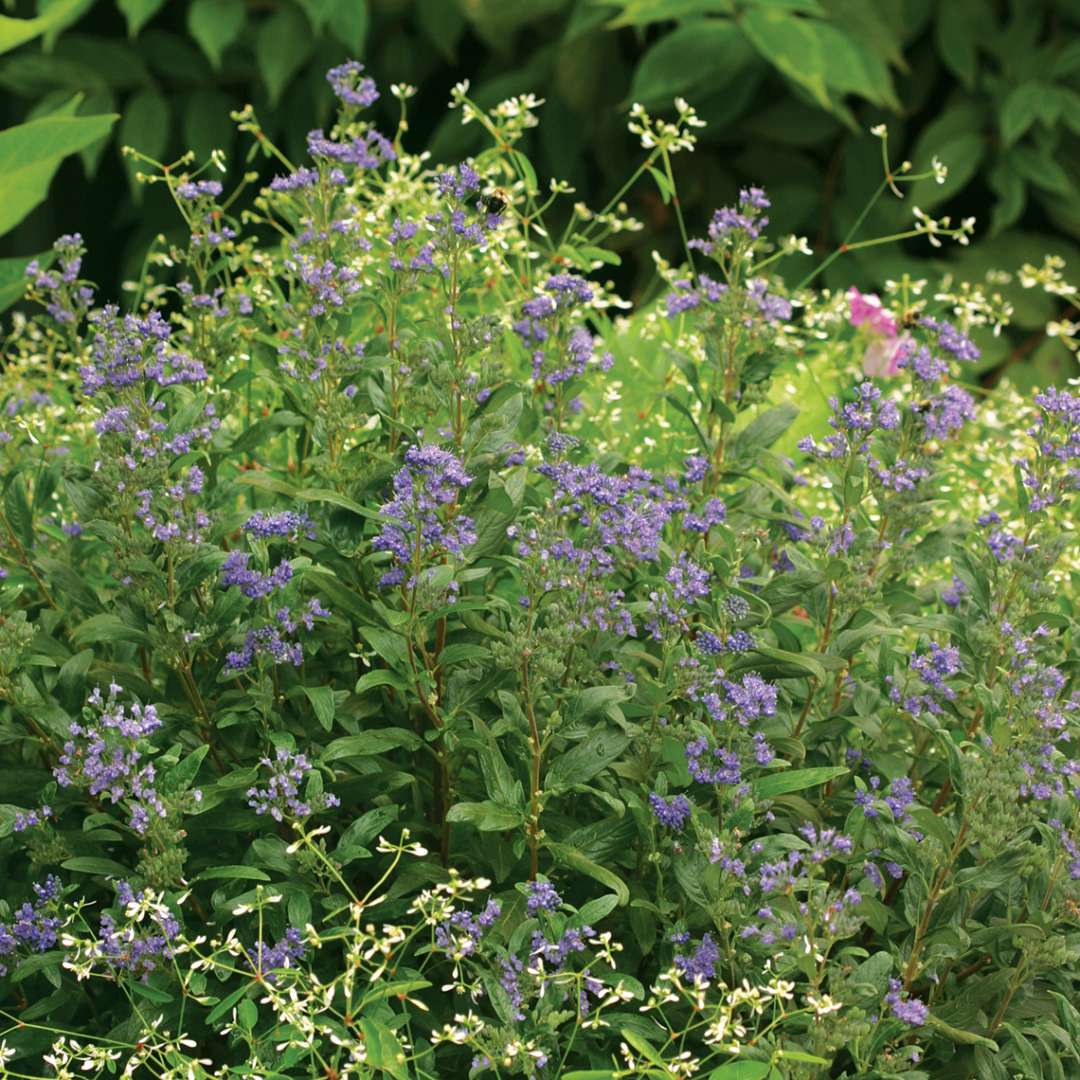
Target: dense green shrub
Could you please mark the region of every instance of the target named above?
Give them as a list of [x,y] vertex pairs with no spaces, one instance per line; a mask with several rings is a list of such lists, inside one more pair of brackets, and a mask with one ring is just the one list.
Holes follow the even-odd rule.
[[[537,115],[522,97],[484,111],[458,87],[455,116],[488,145],[449,168],[410,148],[407,87],[394,88],[401,122],[383,130],[366,120],[377,90],[354,63],[329,73],[341,114],[294,158],[270,140],[254,108],[235,115],[253,176],[230,174],[220,160],[132,161],[183,221],[184,242],[152,246],[120,310],[84,278],[82,238],[68,235],[26,273],[34,316],[13,315],[2,376],[0,566],[0,1075],[207,1077],[709,1076],[713,1079],[1061,1077],[1080,1063],[1075,600],[1080,399],[1060,388],[1024,400],[1006,385],[978,391],[959,382],[1014,314],[1000,274],[967,283],[900,272],[878,296],[813,287],[846,256],[899,242],[966,247],[974,225],[914,209],[895,235],[850,229],[844,251],[816,260],[806,239],[772,228],[769,195],[749,185],[699,231],[685,225],[678,189],[702,122],[684,101],[667,122],[634,108],[630,138],[685,242],[674,265],[658,259],[655,304],[632,310],[611,286],[612,244],[633,227],[617,195],[597,212],[539,176],[521,146]],[[1051,258],[1016,271],[1021,302],[1048,304],[1065,348],[1078,330],[1061,311],[1075,292]],[[942,162],[896,163],[879,128],[880,179],[861,221],[912,187],[948,181]]]
[[[985,239],[953,268],[966,277],[980,277],[993,266],[1035,261],[1048,249],[1074,260],[1080,221],[1075,213],[1080,122],[1080,58],[1077,5],[1067,0],[500,0],[41,0],[48,32],[20,45],[0,60],[0,84],[7,92],[9,125],[63,106],[79,93],[79,113],[123,114],[109,141],[96,141],[80,154],[88,184],[72,162],[61,174],[66,198],[53,200],[11,241],[11,256],[40,252],[59,233],[80,230],[88,237],[92,272],[112,289],[136,274],[144,248],[158,231],[179,237],[167,198],[143,195],[117,151],[128,143],[163,161],[193,147],[203,159],[213,147],[231,156],[238,147],[226,115],[251,101],[273,138],[296,158],[308,125],[328,119],[330,104],[320,73],[349,54],[364,55],[380,82],[404,81],[422,88],[411,112],[416,143],[430,146],[437,160],[457,160],[479,149],[478,132],[445,120],[446,93],[461,78],[471,78],[473,99],[486,108],[514,93],[539,92],[546,100],[543,126],[522,144],[542,175],[566,179],[589,205],[601,202],[634,167],[622,133],[631,102],[668,110],[676,94],[689,98],[709,125],[681,177],[684,203],[692,228],[703,229],[714,206],[732,201],[741,185],[760,184],[777,193],[776,227],[806,235],[819,252],[839,242],[876,182],[876,149],[860,134],[881,120],[889,121],[897,158],[949,160],[949,182],[920,185],[910,196],[928,212],[975,213]],[[672,214],[647,176],[629,192],[630,210],[645,226],[616,244],[625,261],[617,276],[624,293],[638,292],[651,281],[651,248],[672,259],[678,251]],[[1051,343],[1028,340],[1039,328],[1021,315],[986,366],[1015,365],[1010,376],[1036,383],[1064,376],[1067,357]],[[862,251],[827,281],[873,287],[902,268],[921,275],[941,273],[922,248]],[[870,227],[882,234],[899,229],[907,210],[884,202],[876,207]],[[10,48],[28,36],[24,26],[0,33],[0,48]],[[394,123],[392,103],[385,103],[379,121]],[[36,10],[31,0],[19,0],[18,15]]]

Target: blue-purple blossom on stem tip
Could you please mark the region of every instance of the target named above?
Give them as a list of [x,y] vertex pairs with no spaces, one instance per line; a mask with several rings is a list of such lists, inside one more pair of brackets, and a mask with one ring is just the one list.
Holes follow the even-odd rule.
[[655,792],[649,794],[649,803],[653,813],[660,824],[669,829],[674,830],[681,830],[692,813],[692,805],[689,799],[684,795],[680,794],[666,799]]
[[91,950],[91,956],[117,971],[123,971],[145,982],[151,973],[173,954],[172,943],[180,933],[180,923],[160,895],[147,890],[136,891],[124,880],[116,884],[117,900],[123,910],[124,922],[120,923],[107,912],[101,916],[98,937]]
[[306,950],[300,929],[288,926],[282,938],[272,945],[259,940],[245,958],[249,967],[254,973],[263,977],[273,986],[278,980],[274,972],[296,967],[306,954]]
[[373,550],[390,552],[394,567],[379,580],[382,587],[404,584],[413,586],[422,563],[444,554],[461,555],[466,547],[477,540],[472,518],[455,511],[460,491],[471,483],[472,477],[466,473],[460,460],[451,453],[431,444],[410,447],[405,454],[405,465],[393,477],[393,499],[380,507],[380,513],[391,520],[385,523],[372,544]]
[[898,1019],[912,1027],[918,1027],[925,1024],[930,1009],[919,999],[908,996],[902,989],[902,985],[899,979],[889,979],[889,991],[885,996],[885,1001],[890,1007],[892,1014]]
[[269,539],[275,537],[280,537],[296,540],[303,536],[309,539],[315,539],[316,534],[312,521],[306,513],[293,511],[285,511],[274,513],[258,511],[251,515],[242,527],[244,532],[257,539]]
[[279,747],[276,751],[274,758],[263,758],[260,763],[270,771],[271,775],[264,788],[256,786],[247,790],[248,804],[259,815],[267,814],[277,821],[304,819],[325,809],[340,806],[340,800],[331,793],[315,793],[308,797],[300,795],[300,786],[314,769],[305,755]]
[[20,811],[16,812],[12,827],[14,832],[22,832],[34,827],[44,824],[47,819],[53,817],[53,810],[48,804],[44,804],[39,808],[31,809],[27,811]]
[[710,934],[706,932],[697,948],[689,955],[677,955],[673,961],[680,975],[692,981],[710,981],[716,977],[716,967],[720,957],[719,947],[713,940]]
[[21,950],[27,953],[39,953],[48,951],[56,944],[62,921],[56,914],[55,905],[61,894],[61,882],[53,875],[49,875],[44,882],[33,884],[34,900],[23,904],[14,911],[12,921],[7,923],[0,923],[0,977],[8,974],[7,962]]
[[139,745],[162,725],[154,705],[141,706],[137,701],[127,708],[118,699],[123,689],[115,684],[110,686],[107,700],[98,687],[91,693],[83,721],[72,722],[57,765],[52,772],[61,787],[85,787],[90,795],[117,804],[125,801],[129,809],[129,824],[139,834],[145,833],[152,819],[166,817],[166,807],[156,788],[156,772],[152,762],[145,761]]
[[527,906],[528,915],[535,915],[540,911],[554,911],[562,902],[561,898],[553,886],[549,882],[539,881],[529,882],[526,890]]
[[977,346],[962,332],[948,322],[930,317],[925,317],[919,320],[919,325],[937,335],[937,343],[940,348],[950,353],[957,359],[963,361],[974,361],[980,358],[981,352]]
[[329,70],[325,76],[334,93],[344,104],[360,108],[371,107],[380,96],[373,79],[363,75],[364,65],[354,60],[349,60]]

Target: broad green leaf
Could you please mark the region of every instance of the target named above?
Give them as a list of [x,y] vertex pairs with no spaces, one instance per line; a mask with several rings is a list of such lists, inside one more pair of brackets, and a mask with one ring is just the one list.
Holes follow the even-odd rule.
[[63,159],[96,141],[109,132],[118,116],[112,115],[82,117],[49,117],[29,122],[0,132],[0,235],[9,231],[46,198],[51,180]]
[[294,7],[281,7],[263,24],[256,37],[256,57],[259,71],[268,89],[272,103],[278,104],[286,86],[302,67],[310,54],[312,47],[311,31],[307,21]]
[[969,90],[974,88],[978,65],[977,46],[982,28],[990,22],[992,16],[984,0],[950,0],[937,6],[934,37],[937,50],[945,64]]
[[165,0],[116,0],[117,6],[127,19],[129,37],[135,38],[142,28],[165,4]]
[[334,693],[333,689],[328,686],[312,687],[304,686],[303,690],[311,704],[320,724],[325,731],[330,731],[333,725],[336,708]]
[[556,859],[569,867],[595,879],[609,888],[619,897],[619,906],[626,906],[630,897],[629,890],[621,876],[593,861],[568,843],[549,842],[544,846]]
[[799,415],[799,407],[786,403],[767,410],[758,416],[737,435],[734,447],[735,456],[742,458],[751,456],[758,450],[770,447],[785,433]]
[[656,22],[710,15],[733,15],[735,8],[734,0],[622,0],[622,11],[606,24],[609,29],[616,29],[628,26],[641,26]]
[[779,795],[800,791],[823,784],[831,780],[847,774],[850,770],[841,766],[831,766],[782,771],[754,779],[750,784],[756,799],[769,799]]
[[708,1080],[764,1080],[769,1074],[771,1066],[768,1062],[743,1060],[729,1062],[712,1071],[708,1076]]
[[1023,83],[1013,88],[1007,96],[1002,107],[999,119],[1002,138],[1006,146],[1010,146],[1023,136],[1040,115],[1042,104],[1052,92],[1051,88],[1045,84],[1033,81]]
[[787,77],[805,87],[826,110],[831,107],[826,83],[829,61],[822,44],[817,25],[811,20],[765,7],[756,7],[741,13],[739,24],[749,40],[761,55]]
[[116,614],[105,613],[92,616],[79,625],[72,634],[72,640],[78,644],[123,641],[146,645],[153,643],[148,635],[144,630],[125,624]]
[[271,877],[262,870],[255,867],[243,865],[228,865],[217,867],[213,867],[199,873],[194,880],[198,881],[211,880],[239,880],[270,881]]
[[630,737],[618,730],[600,728],[571,749],[558,756],[544,778],[544,787],[550,790],[557,791],[588,782],[619,757],[630,743]]
[[59,28],[86,6],[86,0],[55,0],[44,13],[35,18],[20,19],[0,14],[0,54],[9,51],[55,28]]
[[948,1024],[936,1017],[933,1013],[929,1013],[926,1019],[925,1026],[932,1028],[939,1031],[955,1042],[971,1045],[978,1045],[997,1052],[999,1048],[997,1043],[986,1037],[970,1031],[959,1029]]
[[446,816],[448,821],[457,822],[466,822],[473,825],[480,831],[502,831],[517,828],[524,823],[525,817],[522,811],[487,801],[481,802],[460,802],[451,807]]
[[715,91],[733,82],[754,59],[753,51],[734,22],[727,19],[718,18],[697,20],[682,25],[662,37],[648,49],[636,67],[629,98],[644,105],[669,105],[674,97],[704,90]]
[[246,5],[244,0],[194,0],[188,11],[187,23],[190,34],[200,46],[215,69],[220,68],[223,51],[238,38],[246,21]]
[[131,875],[131,869],[118,862],[106,858],[86,856],[70,858],[61,864],[62,868],[75,872],[115,878],[125,879]]
[[414,750],[422,745],[421,739],[412,731],[402,728],[382,728],[336,739],[329,744],[321,757],[323,763],[353,757],[373,756],[399,747]]
[[329,28],[334,37],[349,49],[353,56],[363,56],[365,39],[368,31],[369,18],[367,0],[331,0],[329,20]]
[[394,1032],[375,1019],[361,1017],[359,1021],[364,1038],[367,1066],[384,1072],[398,1080],[409,1080],[410,1071],[406,1064],[407,1057],[401,1044]]
[[207,1024],[212,1025],[225,1016],[235,1007],[254,984],[249,980],[218,1002],[206,1017]]

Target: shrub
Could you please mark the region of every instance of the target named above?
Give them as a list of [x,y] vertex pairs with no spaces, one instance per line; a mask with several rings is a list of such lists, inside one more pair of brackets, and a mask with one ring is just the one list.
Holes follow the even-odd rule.
[[[227,179],[221,157],[138,166],[175,201],[189,241],[150,249],[124,311],[81,278],[82,240],[68,235],[27,276],[41,315],[17,316],[6,348],[0,654],[5,805],[0,806],[0,1068],[15,1076],[436,1076],[985,1077],[1053,1074],[1080,1058],[1076,932],[1080,854],[1076,802],[1072,516],[1080,406],[1069,390],[976,392],[959,377],[1011,314],[997,284],[899,278],[877,295],[816,290],[804,238],[771,239],[768,194],[749,186],[694,239],[682,219],[673,159],[693,148],[700,120],[682,100],[671,122],[634,110],[631,129],[686,241],[681,267],[657,260],[661,302],[628,315],[603,274],[612,237],[635,226],[616,197],[598,212],[575,202],[561,235],[545,224],[565,186],[542,187],[518,143],[536,120],[528,97],[483,112],[460,86],[452,104],[492,145],[448,169],[406,148],[408,87],[394,87],[403,119],[389,134],[364,119],[377,90],[357,63],[329,72],[341,112],[298,166],[268,139],[253,108],[234,116],[266,170]],[[880,129],[884,176],[874,202],[945,174],[941,162],[894,166]],[[916,211],[899,238],[965,244],[973,227]],[[1059,263],[1021,269],[1023,287],[1071,297]],[[853,231],[827,263],[887,240]],[[1069,344],[1076,329],[1063,315],[1052,329]]]

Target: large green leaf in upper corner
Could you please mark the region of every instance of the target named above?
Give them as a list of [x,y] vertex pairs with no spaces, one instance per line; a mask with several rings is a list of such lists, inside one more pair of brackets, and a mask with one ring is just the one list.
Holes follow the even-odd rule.
[[118,118],[115,114],[82,117],[50,116],[11,128],[0,132],[0,235],[5,234],[46,198],[51,180],[63,159],[91,144],[107,133]]
[[63,25],[82,8],[86,6],[85,0],[54,0],[42,14],[34,18],[20,19],[0,14],[0,54],[9,51],[53,29]]

